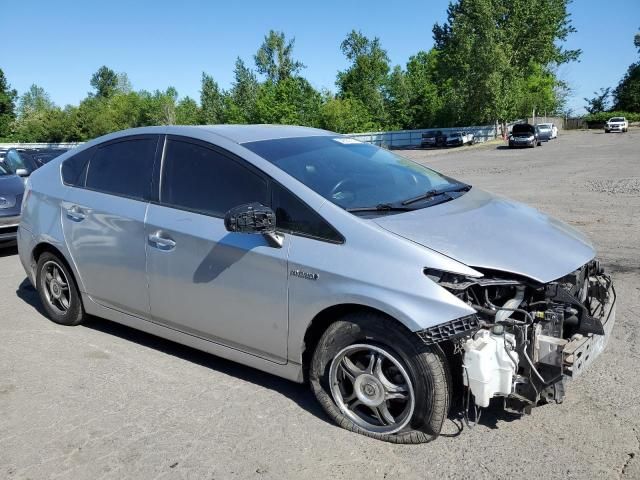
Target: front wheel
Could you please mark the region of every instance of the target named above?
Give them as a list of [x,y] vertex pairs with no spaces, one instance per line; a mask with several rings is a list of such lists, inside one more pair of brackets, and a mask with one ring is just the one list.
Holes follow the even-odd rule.
[[349,315],[330,325],[321,338],[315,350],[311,363],[309,376],[312,389],[326,412],[338,425],[351,431],[381,440],[396,443],[422,443],[430,441],[437,437],[448,412],[450,397],[450,377],[445,357],[439,346],[425,346],[418,337],[381,315],[365,312]]

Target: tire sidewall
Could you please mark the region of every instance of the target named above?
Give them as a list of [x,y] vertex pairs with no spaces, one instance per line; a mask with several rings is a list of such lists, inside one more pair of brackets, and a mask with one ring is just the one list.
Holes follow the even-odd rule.
[[[428,347],[412,339],[409,334],[402,332],[388,321],[376,316],[367,317],[351,316],[330,325],[318,344],[314,353],[310,370],[310,381],[313,391],[327,413],[342,427],[382,440],[400,443],[420,443],[432,440],[438,435],[448,408],[448,397],[445,408],[435,402],[434,394],[435,384],[432,369],[427,357],[438,357],[441,362],[444,356],[439,348]],[[356,343],[368,344],[382,348],[397,359],[404,367],[412,383],[414,394],[414,411],[409,424],[404,430],[395,434],[374,433],[363,429],[342,413],[333,398],[329,383],[329,369],[332,361],[343,348]]]

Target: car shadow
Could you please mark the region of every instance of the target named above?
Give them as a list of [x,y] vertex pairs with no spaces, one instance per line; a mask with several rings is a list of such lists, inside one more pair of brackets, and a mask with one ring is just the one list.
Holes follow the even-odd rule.
[[498,145],[496,148],[496,150],[508,150],[512,149],[512,148],[506,145]]
[[[303,409],[320,419],[330,424],[335,425],[326,414],[307,385],[296,383],[223,358],[182,345],[99,317],[90,316],[79,328],[86,328],[107,334],[116,336],[122,339],[178,358],[264,388],[276,391],[294,402]],[[17,296],[36,310],[41,314],[46,317],[37,292],[26,277],[16,291]]]
[[[86,328],[103,333],[116,336],[122,339],[178,358],[264,388],[278,392],[317,418],[337,428],[335,424],[326,414],[318,402],[307,384],[299,384],[211,354],[104,319],[91,315],[79,328]],[[450,438],[460,436],[468,427],[463,416],[461,387],[454,380],[453,394],[456,399],[452,404],[447,419],[454,426],[445,426],[444,430],[451,433],[442,433],[441,436]],[[498,429],[501,422],[509,422],[520,419],[520,415],[511,414],[503,410],[501,399],[494,399],[488,408],[483,409],[478,424],[491,429]],[[26,277],[16,291],[17,296],[46,318],[46,313],[41,304],[38,293]],[[476,420],[471,412],[468,419],[472,426]]]

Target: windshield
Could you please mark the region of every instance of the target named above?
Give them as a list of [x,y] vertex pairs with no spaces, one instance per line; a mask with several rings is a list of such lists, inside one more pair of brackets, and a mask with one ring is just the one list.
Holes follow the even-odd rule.
[[622,117],[615,117],[611,118],[610,122],[624,122],[624,118]]
[[13,173],[8,167],[1,162],[0,163],[0,176],[12,175]]
[[[277,139],[247,143],[243,146],[272,163],[330,201],[345,209],[398,204],[406,200],[421,196],[430,191],[468,186],[382,148],[343,137],[316,136],[310,137]],[[426,198],[424,202],[417,202],[411,208],[422,208],[430,198]]]
[[15,172],[19,169],[28,169],[23,159],[19,153],[15,150],[9,150],[6,155],[4,162],[9,168]]

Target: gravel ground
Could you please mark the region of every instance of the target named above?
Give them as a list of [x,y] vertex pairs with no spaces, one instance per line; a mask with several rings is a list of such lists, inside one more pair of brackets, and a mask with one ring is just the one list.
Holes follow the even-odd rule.
[[539,407],[529,416],[513,418],[495,409],[486,410],[479,426],[469,431],[453,418],[447,422],[445,434],[429,445],[401,446],[379,442],[347,432],[330,423],[307,388],[97,318],[85,326],[65,328],[47,321],[42,315],[35,292],[27,283],[14,249],[0,252],[0,461],[0,478],[112,478],[182,478],[205,479],[250,478],[532,478],[640,478],[640,439],[638,315],[640,307],[640,130],[632,130],[628,134],[568,133],[540,148],[514,151],[490,145],[444,151],[409,151],[404,153],[443,172],[489,190],[528,203],[585,231],[593,240],[606,267],[613,273],[619,296],[616,326],[607,350],[584,376],[571,384],[564,404]]

